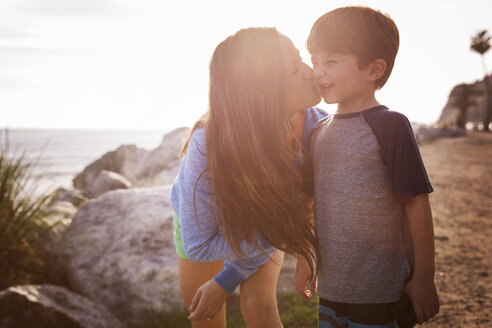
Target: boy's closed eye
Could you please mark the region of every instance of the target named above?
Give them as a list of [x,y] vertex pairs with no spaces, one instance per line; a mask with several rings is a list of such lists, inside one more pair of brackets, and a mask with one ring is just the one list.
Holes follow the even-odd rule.
[[333,58],[318,58],[312,57],[311,60],[313,66],[326,65],[330,65],[335,64],[339,62],[337,59]]
[[334,59],[330,59],[326,60],[322,63],[327,64],[333,64],[338,63],[338,61]]

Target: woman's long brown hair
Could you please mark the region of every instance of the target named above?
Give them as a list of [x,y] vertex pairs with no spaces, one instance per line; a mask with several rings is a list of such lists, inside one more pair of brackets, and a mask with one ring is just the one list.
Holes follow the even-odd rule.
[[[205,127],[206,153],[214,197],[216,219],[231,249],[240,258],[244,256],[240,245],[243,240],[260,247],[257,241],[258,234],[274,247],[291,254],[304,256],[314,273],[318,249],[308,204],[300,200],[300,175],[293,165],[297,154],[289,137],[289,118],[285,108],[285,89],[286,69],[280,48],[279,33],[273,28],[251,28],[241,30],[220,43],[215,50],[210,65],[210,76],[209,111],[195,125],[191,133],[198,127]],[[182,148],[185,155],[188,142]]]

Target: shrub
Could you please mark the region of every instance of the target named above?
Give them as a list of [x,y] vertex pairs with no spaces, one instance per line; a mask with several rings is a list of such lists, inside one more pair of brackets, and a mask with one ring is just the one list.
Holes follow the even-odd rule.
[[36,187],[37,179],[33,174],[34,162],[27,159],[24,153],[9,153],[8,136],[6,132],[5,148],[0,149],[0,290],[15,284],[36,283],[40,282],[47,277],[47,264],[43,256],[40,245],[43,236],[54,228],[59,222],[50,222],[49,217],[51,213],[49,204],[54,194],[39,194]]

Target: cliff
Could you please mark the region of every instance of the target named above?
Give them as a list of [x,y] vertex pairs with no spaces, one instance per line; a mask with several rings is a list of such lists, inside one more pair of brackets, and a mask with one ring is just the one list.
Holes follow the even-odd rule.
[[[439,125],[446,126],[463,126],[468,122],[476,124],[483,121],[486,115],[487,106],[485,79],[469,84],[463,83],[458,85],[453,88],[449,96],[448,101],[444,108],[438,121]],[[491,86],[492,84],[492,74],[487,77]],[[492,98],[492,93],[490,95]]]

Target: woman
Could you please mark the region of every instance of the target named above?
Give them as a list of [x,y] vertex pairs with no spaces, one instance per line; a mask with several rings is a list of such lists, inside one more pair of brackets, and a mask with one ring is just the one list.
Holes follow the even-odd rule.
[[300,201],[300,178],[294,164],[299,158],[302,143],[314,123],[327,114],[315,108],[309,108],[321,100],[313,84],[311,68],[302,62],[298,51],[289,39],[272,28],[249,28],[237,32],[218,45],[213,55],[210,66],[210,109],[195,125],[183,149],[184,157],[180,171],[173,186],[171,200],[175,213],[175,232],[181,292],[185,304],[190,310],[193,327],[225,327],[225,301],[229,293],[240,283],[241,312],[248,327],[282,327],[276,303],[276,283],[283,259],[283,251],[302,257],[309,263],[313,273],[316,244],[312,223],[305,218],[309,215],[309,207]]

